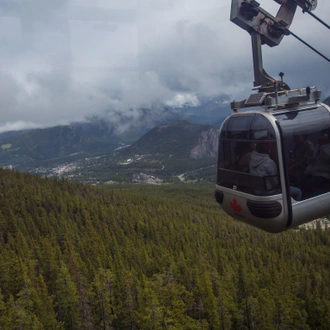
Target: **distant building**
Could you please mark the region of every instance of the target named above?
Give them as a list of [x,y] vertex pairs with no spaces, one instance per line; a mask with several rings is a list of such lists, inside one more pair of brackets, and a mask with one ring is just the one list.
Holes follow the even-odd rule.
[[320,218],[299,226],[300,229],[313,230],[318,229],[316,228],[320,228],[323,230],[330,228],[330,220],[326,218]]

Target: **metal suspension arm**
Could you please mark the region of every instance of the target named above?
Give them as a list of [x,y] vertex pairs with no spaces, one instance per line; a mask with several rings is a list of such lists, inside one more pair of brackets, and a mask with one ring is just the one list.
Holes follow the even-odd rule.
[[[272,88],[276,82],[278,89],[284,89],[289,88],[285,83],[278,81],[267,74],[263,67],[262,60],[262,53],[261,48],[262,44],[266,44],[272,47],[278,45],[281,41],[292,22],[297,6],[294,0],[274,0],[282,5],[281,6],[275,17],[262,8],[260,6],[258,2],[254,0],[232,0],[231,11],[231,15],[230,19],[236,24],[247,31],[251,36],[253,58],[254,74],[254,87],[261,86],[261,89],[265,89]],[[308,1],[306,0],[298,0],[301,1]]]

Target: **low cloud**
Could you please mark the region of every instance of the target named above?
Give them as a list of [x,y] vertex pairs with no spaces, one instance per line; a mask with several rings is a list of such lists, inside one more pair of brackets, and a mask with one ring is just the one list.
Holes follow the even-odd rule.
[[[142,109],[151,109],[154,115],[162,113],[164,105],[180,109],[186,104],[193,106],[200,106],[200,97],[215,97],[223,94],[226,100],[243,99],[251,92],[254,80],[250,39],[249,34],[229,21],[230,1],[225,5],[213,0],[197,1],[143,0],[104,1],[89,1],[59,0],[51,2],[29,0],[24,2],[8,2],[0,4],[1,13],[0,20],[0,59],[2,66],[0,73],[0,104],[1,108],[0,131],[6,130],[53,126],[78,121],[94,116],[106,117],[109,121],[123,125],[118,130],[125,130],[129,124],[123,124],[123,118],[138,124]],[[293,88],[315,85],[324,92],[324,97],[330,95],[329,79],[330,64],[290,36],[284,38],[280,46],[273,48],[263,47],[264,67],[269,74],[277,78],[280,71],[285,73],[284,80]],[[316,48],[330,56],[330,49],[327,32],[298,11],[291,27],[299,36],[304,37]],[[320,15],[330,10],[330,3],[319,3],[317,10]],[[275,13],[279,5],[267,3],[269,12]]]

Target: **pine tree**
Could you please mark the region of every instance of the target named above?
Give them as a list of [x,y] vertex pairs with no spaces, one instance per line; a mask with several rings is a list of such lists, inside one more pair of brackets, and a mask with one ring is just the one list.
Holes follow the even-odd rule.
[[79,301],[77,289],[76,284],[75,284],[67,266],[62,263],[58,275],[56,282],[56,291],[57,313],[59,318],[64,324],[65,329],[71,329],[76,330],[80,329],[81,324],[79,310]]

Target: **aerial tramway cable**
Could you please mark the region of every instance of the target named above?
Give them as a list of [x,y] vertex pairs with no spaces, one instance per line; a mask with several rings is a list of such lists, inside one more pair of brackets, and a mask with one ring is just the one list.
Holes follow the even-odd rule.
[[[281,34],[291,35],[308,47],[319,55],[323,58],[329,62],[330,62],[330,59],[321,53],[309,44],[299,37],[294,33],[287,28],[286,29],[283,25],[279,25],[277,21],[272,17],[269,15],[266,17],[270,19],[275,23],[275,26],[273,26],[274,32],[277,32]],[[307,12],[309,14],[318,21],[322,24],[330,30],[330,26],[315,15],[311,13],[310,8],[303,8],[303,13]],[[300,3],[296,0],[293,0],[297,5],[301,7]],[[267,14],[264,11],[263,14]]]
[[[313,47],[299,37],[291,31],[288,29],[286,29],[286,31],[298,40],[311,49],[319,55],[329,62],[330,62],[330,59],[318,51]],[[307,12],[310,15],[315,19],[326,27],[330,30],[330,26],[325,22],[318,17],[310,11],[311,7],[310,5],[310,8],[303,9],[303,13]],[[300,3],[296,0],[293,0],[297,5],[301,7]]]
[[305,45],[311,49],[319,55],[329,62],[330,62],[330,59],[318,51],[313,47],[306,42],[291,31],[287,29],[287,32],[290,34]]
[[[307,12],[310,15],[326,27],[330,30],[330,26],[314,14],[309,10],[311,9],[303,9],[303,13]],[[295,0],[293,0],[296,4],[300,6],[299,2]]]

